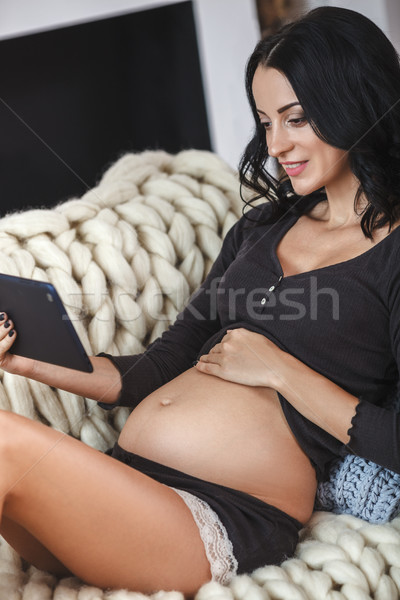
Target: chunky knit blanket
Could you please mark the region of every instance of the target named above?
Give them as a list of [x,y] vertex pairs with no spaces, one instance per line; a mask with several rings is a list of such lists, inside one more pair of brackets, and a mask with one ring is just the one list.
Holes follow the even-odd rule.
[[[216,156],[208,152],[186,151],[173,156],[163,152],[147,152],[123,157],[105,173],[98,186],[79,199],[73,199],[50,209],[32,210],[0,218],[0,272],[48,281],[56,285],[88,354],[104,351],[116,354],[139,353],[165,329],[207,273],[220,248],[223,236],[240,215],[242,206],[236,174]],[[198,590],[196,600],[232,599],[241,600],[367,600],[394,600],[400,595],[400,518],[393,518],[399,510],[400,497],[398,476],[355,457],[349,457],[333,466],[331,479],[320,485],[318,493],[318,510],[302,533],[295,557],[278,566],[266,566],[249,575],[236,577],[228,588],[212,582]],[[0,371],[0,407],[40,420],[101,450],[105,450],[113,444],[128,415],[126,407],[105,412],[93,401]],[[107,591],[85,585],[76,578],[60,580],[25,565],[5,541],[0,539],[0,600],[145,600],[148,596],[124,590]],[[152,600],[183,600],[182,594],[178,592],[157,592]],[[390,523],[372,524],[363,519],[382,522],[391,518]],[[339,515],[329,511],[339,511],[353,514]]]

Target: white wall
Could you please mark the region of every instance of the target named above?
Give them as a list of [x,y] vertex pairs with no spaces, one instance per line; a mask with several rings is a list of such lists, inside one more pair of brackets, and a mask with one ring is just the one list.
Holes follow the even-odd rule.
[[[259,37],[258,21],[256,15],[255,0],[193,0],[194,4],[196,30],[199,44],[200,57],[212,146],[214,150],[232,166],[236,167],[241,154],[249,138],[253,125],[244,90],[244,70],[247,59],[251,53]],[[0,0],[0,40],[118,15],[174,3],[174,0]]]
[[388,23],[387,28],[387,33],[392,42],[395,46],[398,52],[400,53],[400,0],[386,0],[387,12],[387,19]]
[[260,36],[254,0],[195,0],[196,20],[205,93],[213,148],[235,168],[243,151],[250,138],[253,127],[253,120],[245,93],[244,76],[246,63]]

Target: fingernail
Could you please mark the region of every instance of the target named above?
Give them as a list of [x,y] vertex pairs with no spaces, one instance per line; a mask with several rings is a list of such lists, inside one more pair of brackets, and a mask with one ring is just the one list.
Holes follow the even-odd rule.
[[3,320],[5,316],[4,313],[1,313],[0,316],[0,321],[2,321]]
[[8,320],[4,323],[4,327],[6,328],[10,327],[10,322]]
[[8,334],[10,338],[11,337],[14,335],[15,331],[15,330],[12,329]]

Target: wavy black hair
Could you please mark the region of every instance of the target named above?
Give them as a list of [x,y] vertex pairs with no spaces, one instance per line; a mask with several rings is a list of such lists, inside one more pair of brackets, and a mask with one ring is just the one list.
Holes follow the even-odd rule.
[[241,186],[247,186],[257,194],[253,199],[266,198],[272,202],[272,219],[276,218],[289,209],[303,212],[316,197],[324,195],[324,190],[320,189],[305,197],[296,196],[286,174],[276,178],[265,168],[268,154],[264,128],[259,122],[252,90],[253,77],[258,66],[271,67],[281,72],[290,83],[304,111],[306,118],[318,137],[328,144],[348,152],[351,170],[360,183],[354,202],[354,210],[358,210],[359,199],[363,194],[368,204],[362,211],[361,226],[365,235],[371,239],[374,230],[388,223],[390,228],[400,216],[400,67],[398,54],[386,36],[372,21],[355,11],[334,7],[321,7],[311,11],[298,20],[285,26],[275,34],[259,42],[248,62],[246,72],[246,90],[256,125],[253,137],[246,148],[239,166]]

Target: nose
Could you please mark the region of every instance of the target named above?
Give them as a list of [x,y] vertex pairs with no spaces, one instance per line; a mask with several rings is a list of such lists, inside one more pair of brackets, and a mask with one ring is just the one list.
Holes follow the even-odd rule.
[[284,128],[276,127],[270,129],[267,133],[267,142],[268,152],[270,156],[277,158],[281,155],[287,152],[293,148],[293,144],[291,140],[289,131]]

